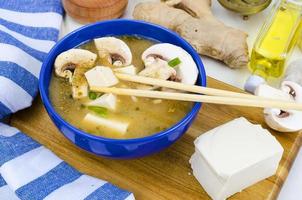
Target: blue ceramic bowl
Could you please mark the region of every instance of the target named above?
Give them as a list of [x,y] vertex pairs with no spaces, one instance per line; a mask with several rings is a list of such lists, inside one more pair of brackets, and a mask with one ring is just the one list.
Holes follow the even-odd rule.
[[166,130],[146,137],[133,139],[111,139],[92,135],[78,129],[64,120],[54,109],[49,99],[49,86],[55,59],[61,52],[68,50],[88,41],[95,38],[111,35],[134,35],[155,40],[160,42],[171,43],[181,47],[187,51],[192,56],[198,67],[199,71],[199,78],[196,84],[206,86],[206,74],[201,59],[197,53],[187,42],[174,32],[160,26],[140,21],[130,20],[113,20],[111,21],[106,21],[93,24],[83,27],[69,34],[59,41],[52,49],[45,60],[42,67],[40,75],[39,86],[41,97],[44,105],[50,117],[58,128],[72,143],[85,150],[94,154],[110,158],[125,159],[142,157],[159,151],[169,146],[182,136],[187,130],[198,113],[201,103],[195,103],[191,111],[181,120],[178,123]]

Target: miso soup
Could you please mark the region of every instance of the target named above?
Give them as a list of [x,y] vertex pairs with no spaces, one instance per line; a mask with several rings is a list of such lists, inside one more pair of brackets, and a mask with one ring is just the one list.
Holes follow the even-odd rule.
[[[54,70],[51,81],[49,91],[50,99],[55,109],[62,118],[74,126],[88,133],[102,137],[123,139],[130,138],[138,138],[148,136],[164,130],[172,126],[182,119],[192,109],[193,103],[190,102],[156,99],[138,97],[113,95],[113,94],[102,96],[105,94],[90,91],[89,86],[90,82],[87,79],[87,72],[97,66],[109,67],[114,73],[116,69],[123,69],[126,65],[127,59],[120,57],[124,52],[119,55],[115,55],[115,53],[108,52],[97,49],[95,41],[90,41],[76,48],[90,51],[96,55],[94,64],[90,66],[82,66],[81,71],[72,63],[67,66],[62,66],[61,72],[69,67],[69,72],[58,76]],[[126,70],[135,69],[137,76],[145,68],[145,64],[142,60],[142,55],[145,50],[156,43],[154,41],[132,36],[124,36],[117,38],[124,42],[129,48],[132,55],[131,66]],[[155,90],[164,90],[161,88],[144,85],[119,80],[113,87]],[[89,104],[101,97],[105,100],[100,100],[101,104],[105,102],[106,106],[92,106]],[[87,114],[97,121],[90,122],[86,120]],[[116,43],[113,42],[108,44],[105,48]],[[77,90],[78,94],[74,94],[74,90]],[[75,85],[80,83],[84,85]],[[168,80],[172,80],[171,76]],[[76,72],[78,77],[75,77]],[[80,59],[78,57],[73,59]]]

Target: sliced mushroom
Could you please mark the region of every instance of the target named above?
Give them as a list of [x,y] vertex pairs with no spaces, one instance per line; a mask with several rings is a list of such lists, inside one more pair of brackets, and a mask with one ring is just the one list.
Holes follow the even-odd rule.
[[302,86],[294,82],[290,81],[283,81],[281,85],[281,90],[284,91],[289,94],[294,101],[298,103],[301,103],[302,101]]
[[58,56],[57,57],[54,64],[55,68],[55,72],[57,76],[65,78],[69,78],[68,79],[72,86],[72,94],[73,98],[82,98],[87,96],[88,94],[88,85],[86,80],[84,76],[84,73],[88,70],[93,67],[97,57],[97,55],[87,50],[79,49],[71,49],[62,53]]
[[[268,126],[275,130],[282,132],[294,132],[298,131],[302,129],[302,111],[286,110],[287,111],[274,108],[264,108],[264,114],[265,120]],[[285,100],[298,102],[302,102],[302,87],[296,83],[289,81],[284,81],[281,86],[280,90],[269,86],[261,85],[257,87],[256,94],[257,95],[270,98],[277,98],[281,100]]]
[[132,60],[132,55],[131,51],[125,42],[117,38],[113,37],[103,37],[94,40],[95,44],[96,47],[99,52],[99,57],[104,57],[104,55],[108,55],[109,63],[115,66],[126,66],[131,64]]
[[[155,68],[153,64],[162,66],[157,68],[162,70],[157,73],[164,73],[157,76],[166,79],[170,79],[175,81],[179,81],[183,83],[194,85],[197,79],[198,73],[198,69],[193,59],[190,54],[189,54],[183,49],[175,45],[167,43],[159,43],[161,44],[156,44],[150,47],[142,53],[142,60],[144,61],[146,68],[145,70],[152,66]],[[173,68],[168,65],[168,62],[178,57],[181,62],[179,65]],[[144,74],[143,70],[140,75]],[[170,77],[167,77],[169,73]]]
[[63,52],[59,55],[57,57],[54,64],[55,68],[55,73],[60,77],[68,78],[71,83],[73,72],[77,67],[81,67],[90,68],[94,65],[95,61],[96,61],[97,55],[87,50],[79,49],[70,49],[70,50]]

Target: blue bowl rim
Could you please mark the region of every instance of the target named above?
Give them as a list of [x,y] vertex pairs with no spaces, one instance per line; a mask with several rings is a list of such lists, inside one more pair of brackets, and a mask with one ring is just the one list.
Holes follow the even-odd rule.
[[[151,26],[156,29],[161,29],[167,32],[177,38],[190,52],[188,52],[196,63],[199,71],[200,82],[202,86],[206,86],[206,74],[204,66],[201,59],[199,55],[191,45],[184,39],[176,33],[162,26],[144,21],[139,20],[127,19],[115,19],[111,20],[108,20],[86,25],[79,28],[71,32],[59,40],[52,48],[43,62],[40,73],[39,78],[39,89],[41,98],[44,105],[46,109],[49,113],[52,116],[62,124],[70,129],[75,133],[93,140],[101,140],[107,143],[126,143],[141,142],[152,141],[169,134],[181,126],[193,117],[199,110],[201,106],[201,103],[195,103],[191,110],[188,114],[175,124],[167,129],[153,134],[148,136],[137,138],[124,139],[120,139],[108,138],[87,133],[75,127],[71,124],[64,120],[55,110],[46,94],[46,90],[48,90],[48,88],[45,89],[43,85],[44,81],[45,71],[50,60],[53,54],[56,54],[56,50],[60,43],[64,41],[69,39],[69,37],[81,31],[85,31],[85,29],[95,26],[101,26],[102,24],[122,22],[123,23],[138,23],[144,26]],[[79,43],[79,45],[83,43]]]

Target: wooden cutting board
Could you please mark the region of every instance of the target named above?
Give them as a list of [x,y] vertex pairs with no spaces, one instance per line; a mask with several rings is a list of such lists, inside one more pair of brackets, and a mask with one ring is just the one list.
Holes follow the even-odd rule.
[[[205,104],[199,113],[198,117],[185,135],[168,149],[154,155],[144,158],[133,160],[112,160],[92,155],[76,147],[61,134],[59,132],[49,118],[39,98],[37,98],[31,108],[20,112],[12,117],[11,124],[24,132],[47,147],[68,163],[82,172],[108,181],[118,186],[134,193],[136,199],[154,199],[158,200],[165,199],[180,199],[184,200],[193,199],[209,199],[209,197],[196,180],[193,175],[188,161],[194,150],[193,142],[196,137],[209,130],[228,121],[242,116],[254,123],[262,124],[266,128],[263,119],[262,109],[217,105]],[[301,134],[295,133],[278,133],[271,130],[271,134],[275,135],[285,150],[284,154],[276,175],[260,182],[234,195],[230,199],[258,200],[265,199],[275,199],[287,175],[293,161],[301,144]],[[213,79],[209,78],[207,84],[211,87],[236,91],[240,90]]]

